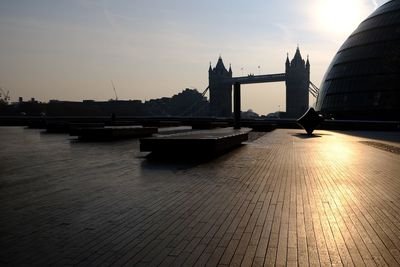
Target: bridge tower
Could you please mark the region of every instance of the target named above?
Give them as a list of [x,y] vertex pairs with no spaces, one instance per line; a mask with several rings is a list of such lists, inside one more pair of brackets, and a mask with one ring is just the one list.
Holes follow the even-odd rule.
[[228,70],[226,69],[223,62],[220,56],[215,68],[212,68],[210,62],[209,73],[209,81],[210,103],[211,116],[224,117],[232,117],[232,85],[229,83],[223,83],[223,80],[227,78],[232,78],[232,70],[230,65]]
[[287,55],[286,64],[286,118],[298,118],[306,112],[309,107],[309,94],[310,72],[310,65],[308,57],[306,63],[300,53],[299,47],[297,47],[296,52],[291,62]]

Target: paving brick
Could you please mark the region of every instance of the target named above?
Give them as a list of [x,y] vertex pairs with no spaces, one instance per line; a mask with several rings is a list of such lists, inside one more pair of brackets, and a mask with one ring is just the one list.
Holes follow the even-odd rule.
[[314,137],[306,138],[299,134],[300,130],[279,129],[224,155],[207,162],[189,163],[154,162],[143,157],[137,139],[111,143],[73,143],[64,135],[42,135],[37,131],[14,127],[8,128],[0,127],[0,137],[4,142],[0,157],[0,265],[109,266],[113,265],[190,266],[251,266],[399,266],[400,260],[400,155],[368,145],[363,141],[384,142],[373,138],[374,133],[367,133],[370,138],[356,136],[346,132],[316,131]]

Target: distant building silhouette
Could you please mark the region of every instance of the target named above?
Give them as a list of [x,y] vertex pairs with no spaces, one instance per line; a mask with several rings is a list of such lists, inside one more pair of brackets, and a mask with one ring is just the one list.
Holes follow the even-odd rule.
[[298,46],[292,60],[290,62],[288,55],[285,64],[286,82],[286,112],[285,117],[292,118],[298,118],[306,112],[309,106],[309,94],[310,72],[310,65],[308,57],[306,63],[301,55]]
[[209,103],[205,97],[195,89],[190,89],[186,88],[186,89],[170,98],[165,97],[158,99],[153,99],[145,102],[144,105],[145,115],[152,116],[167,116],[188,117],[192,117],[207,116],[209,113]]
[[72,101],[64,101],[52,100],[46,105],[46,109],[44,112],[49,116],[111,116],[113,113],[117,116],[130,116],[134,114],[143,114],[143,103],[139,100],[115,100],[105,101],[83,100],[82,102]]
[[206,98],[196,90],[187,88],[181,92],[171,97],[163,97],[159,99],[152,99],[143,103],[141,100],[113,100],[105,101],[83,100],[82,102],[74,101],[69,101],[51,100],[47,103],[41,103],[32,98],[30,101],[24,101],[21,97],[18,102],[10,105],[0,105],[0,115],[23,115],[40,116],[45,114],[48,116],[110,116],[113,114],[117,117],[122,116],[153,116],[166,117],[170,116],[191,117],[208,116],[209,112],[209,103]]
[[232,88],[231,84],[227,83],[223,83],[223,80],[227,78],[232,78],[232,70],[230,66],[228,71],[225,67],[221,57],[219,57],[218,61],[215,68],[209,67],[209,83],[210,105],[211,116],[224,117],[232,117]]

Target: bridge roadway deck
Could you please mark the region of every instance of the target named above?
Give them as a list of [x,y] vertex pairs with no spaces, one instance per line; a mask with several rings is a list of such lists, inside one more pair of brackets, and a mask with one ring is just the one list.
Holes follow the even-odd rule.
[[286,80],[286,74],[284,73],[280,73],[276,74],[258,75],[252,75],[237,77],[230,78],[225,80],[226,83],[235,84],[235,83],[246,84],[260,83],[277,82],[282,82]]
[[[369,266],[380,265],[399,266],[400,259],[400,156],[393,147],[399,147],[399,143],[389,143],[380,140],[387,138],[387,133],[364,133],[355,135],[328,131],[316,131],[316,137],[307,138],[301,130],[280,129],[266,134],[260,138],[209,162],[195,163],[151,162],[141,156],[138,139],[111,143],[72,143],[66,135],[41,134],[36,130],[25,130],[21,128],[0,128],[2,147],[0,154],[0,265],[18,265],[41,266],[52,264],[57,266],[74,265],[125,265],[217,265],[269,266],[274,265],[342,265]],[[398,142],[399,136],[392,133],[393,140]]]

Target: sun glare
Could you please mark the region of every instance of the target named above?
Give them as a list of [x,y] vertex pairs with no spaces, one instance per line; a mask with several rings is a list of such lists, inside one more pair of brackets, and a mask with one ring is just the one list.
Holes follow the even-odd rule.
[[365,12],[365,6],[362,1],[358,0],[320,0],[318,6],[317,13],[318,11],[318,20],[323,30],[333,33],[342,34],[350,34],[361,22],[363,18]]

